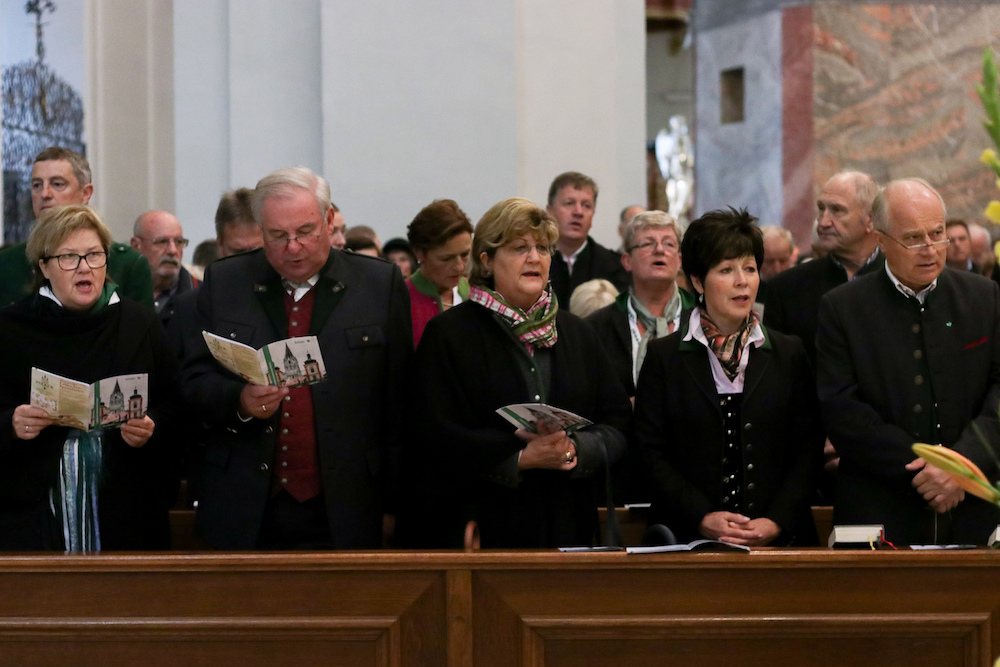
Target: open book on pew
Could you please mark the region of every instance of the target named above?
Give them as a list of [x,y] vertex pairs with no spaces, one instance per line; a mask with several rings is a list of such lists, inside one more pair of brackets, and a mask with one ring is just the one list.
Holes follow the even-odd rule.
[[203,336],[209,350],[215,359],[226,368],[246,380],[257,385],[287,387],[315,384],[326,379],[327,373],[318,340],[316,336],[295,337],[271,343],[258,350],[244,344],[218,336],[207,331],[202,331]]
[[663,545],[655,546],[632,546],[625,548],[628,554],[668,553],[673,552],[689,552],[702,551],[719,552],[723,551],[750,552],[750,547],[714,540],[703,539],[684,544]]

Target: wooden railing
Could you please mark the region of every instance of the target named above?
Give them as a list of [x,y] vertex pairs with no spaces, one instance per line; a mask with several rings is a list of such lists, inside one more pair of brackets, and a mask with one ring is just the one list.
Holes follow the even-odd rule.
[[961,552],[778,550],[761,549],[745,554],[628,555],[624,553],[492,552],[370,552],[288,554],[10,555],[0,556],[0,666],[43,667],[52,665],[266,667],[282,666],[548,666],[662,665],[819,666],[893,665],[980,666],[991,664],[1000,645],[1000,554],[982,550]]

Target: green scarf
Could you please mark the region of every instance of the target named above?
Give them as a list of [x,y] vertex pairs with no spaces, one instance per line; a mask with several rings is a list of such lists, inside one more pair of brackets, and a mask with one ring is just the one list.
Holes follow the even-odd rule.
[[671,331],[670,326],[680,313],[682,308],[681,289],[675,285],[674,293],[664,308],[663,317],[656,317],[649,310],[636,296],[632,287],[628,289],[630,303],[639,322],[643,324],[645,331],[638,343],[635,370],[636,377],[643,363],[649,341],[667,336]]
[[117,286],[114,282],[109,279],[107,279],[102,289],[101,295],[95,303],[88,309],[87,314],[90,315],[98,313],[106,307],[112,297],[115,293]]

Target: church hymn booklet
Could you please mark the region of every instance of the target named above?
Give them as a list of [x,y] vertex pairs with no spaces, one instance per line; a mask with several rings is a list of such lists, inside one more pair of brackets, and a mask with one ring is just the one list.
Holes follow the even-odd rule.
[[244,344],[218,336],[207,331],[202,331],[203,336],[213,357],[226,368],[249,382],[259,385],[290,387],[313,384],[323,381],[327,375],[317,336],[295,337],[271,343],[258,350]]
[[555,432],[561,430],[569,433],[593,424],[590,420],[569,411],[542,403],[525,403],[505,406],[496,410],[498,414],[514,426],[534,433],[538,432],[537,423],[542,422],[548,424],[549,432]]
[[89,385],[36,368],[31,368],[31,381],[30,405],[42,409],[58,424],[86,431],[119,426],[130,419],[144,417],[148,407],[148,374],[144,373],[109,377]]

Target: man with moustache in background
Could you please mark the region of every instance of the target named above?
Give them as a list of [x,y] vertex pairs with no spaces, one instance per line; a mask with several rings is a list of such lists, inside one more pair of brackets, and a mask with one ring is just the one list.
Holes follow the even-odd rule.
[[183,251],[189,241],[183,235],[182,227],[176,217],[166,211],[154,210],[142,214],[136,219],[130,244],[147,259],[153,275],[153,284],[154,306],[165,328],[176,309],[176,298],[197,286],[197,282],[182,265]]

